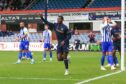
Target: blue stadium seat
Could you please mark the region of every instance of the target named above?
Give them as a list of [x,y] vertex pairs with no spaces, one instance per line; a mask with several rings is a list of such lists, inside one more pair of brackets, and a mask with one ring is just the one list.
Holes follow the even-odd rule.
[[[89,0],[49,0],[48,7],[48,9],[59,9],[74,8],[82,8],[86,3],[87,5],[87,1]],[[93,2],[90,2],[92,3],[88,5],[87,8],[100,8],[115,7],[120,7],[121,5],[121,0],[93,0]],[[45,9],[45,5],[44,0],[39,0],[34,4],[32,5],[30,9],[35,10],[41,10]]]
[[90,8],[101,8],[114,7],[120,7],[121,5],[121,0],[95,0],[87,7]]
[[[78,0],[80,1],[76,0],[49,0],[48,7],[48,9],[59,9],[72,8],[81,8],[85,5],[88,0]],[[36,9],[34,10],[40,9],[44,9],[45,8],[44,5],[44,0],[40,0],[32,6],[31,9]]]

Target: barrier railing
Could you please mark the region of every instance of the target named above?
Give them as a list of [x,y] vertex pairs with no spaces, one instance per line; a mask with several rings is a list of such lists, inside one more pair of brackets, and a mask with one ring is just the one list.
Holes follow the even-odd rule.
[[[83,8],[73,9],[69,9],[55,10],[48,10],[49,13],[57,13],[70,12],[74,12],[87,11],[117,11],[122,9],[119,7],[112,7],[110,8]],[[17,10],[15,11],[1,11],[0,14],[32,14],[37,13],[44,12],[44,10],[19,10],[21,11]]]

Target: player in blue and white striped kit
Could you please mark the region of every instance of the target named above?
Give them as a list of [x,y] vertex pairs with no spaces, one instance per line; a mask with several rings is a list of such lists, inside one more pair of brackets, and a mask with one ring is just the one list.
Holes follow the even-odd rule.
[[42,40],[44,43],[44,57],[43,61],[46,61],[46,51],[49,51],[50,53],[50,61],[52,61],[52,52],[51,48],[52,38],[52,33],[49,29],[48,27],[49,27],[46,23],[45,25],[45,30],[43,32],[43,40]]
[[111,70],[114,70],[115,69],[113,59],[112,53],[113,49],[112,37],[111,32],[112,26],[116,26],[116,23],[115,22],[110,20],[108,17],[104,17],[103,20],[103,24],[102,22],[101,27],[102,41],[102,51],[103,55],[101,59],[101,70],[107,70],[104,68],[104,64],[105,56],[107,57],[107,60],[111,67]]
[[20,45],[19,46],[20,48],[18,57],[18,61],[15,63],[20,64],[21,63],[21,59],[23,55],[23,53],[27,53],[26,54],[31,60],[31,64],[34,64],[34,60],[32,54],[29,50],[29,34],[27,33],[29,33],[26,27],[25,28],[25,23],[24,22],[20,22],[20,29],[21,27],[20,32],[18,38],[16,38],[16,41],[20,41]]

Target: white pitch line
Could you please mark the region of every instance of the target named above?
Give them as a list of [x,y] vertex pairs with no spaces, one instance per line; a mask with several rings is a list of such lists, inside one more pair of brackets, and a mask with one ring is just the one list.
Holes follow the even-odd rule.
[[75,79],[69,78],[65,79],[59,78],[31,78],[19,77],[0,77],[0,79],[5,79],[18,80],[54,80],[52,81],[59,80],[60,81],[64,80],[68,80],[79,81],[81,79]]
[[115,72],[104,75],[92,78],[85,80],[75,83],[76,84],[83,84],[96,80],[100,79],[111,76],[112,75],[114,75],[122,72],[124,72],[120,70],[120,71]]

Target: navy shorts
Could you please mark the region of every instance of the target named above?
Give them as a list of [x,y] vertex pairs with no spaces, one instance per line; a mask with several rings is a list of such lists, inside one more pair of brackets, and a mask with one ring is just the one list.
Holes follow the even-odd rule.
[[57,53],[69,52],[69,45],[65,45],[61,46],[63,45],[58,45],[57,48]]
[[121,52],[121,45],[114,43],[113,44],[113,50],[119,50],[117,51]]

